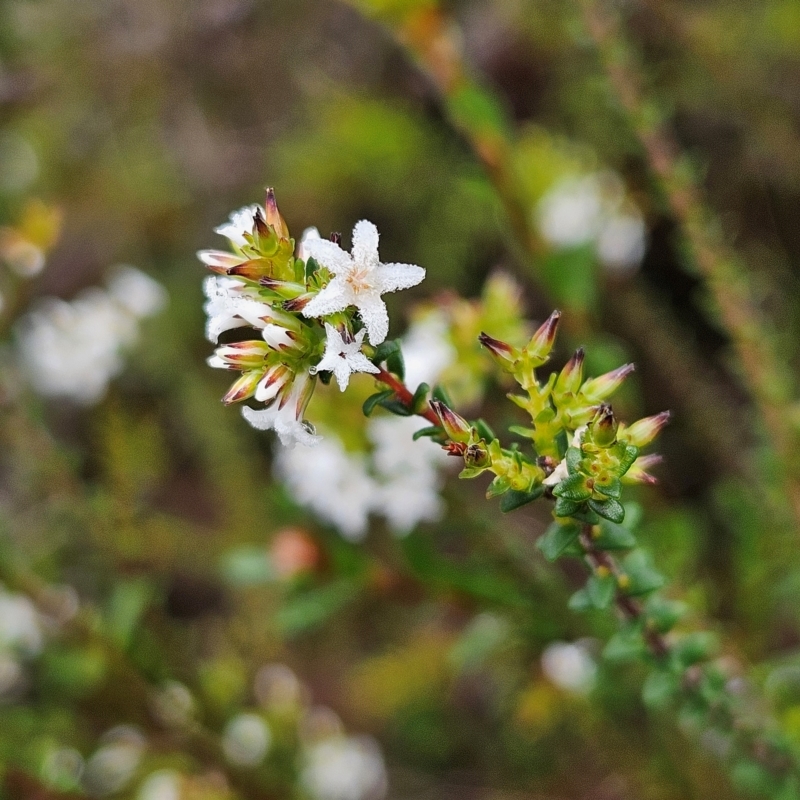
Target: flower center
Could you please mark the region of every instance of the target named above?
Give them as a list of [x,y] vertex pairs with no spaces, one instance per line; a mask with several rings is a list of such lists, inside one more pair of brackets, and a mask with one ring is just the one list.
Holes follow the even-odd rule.
[[362,267],[356,269],[348,275],[347,281],[351,288],[354,294],[358,294],[364,291],[369,291],[373,288],[371,280],[371,270],[367,267]]

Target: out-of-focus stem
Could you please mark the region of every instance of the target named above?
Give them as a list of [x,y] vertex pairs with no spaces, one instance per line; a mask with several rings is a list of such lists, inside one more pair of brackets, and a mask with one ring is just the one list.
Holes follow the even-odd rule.
[[597,48],[611,86],[644,150],[653,174],[657,179],[672,212],[680,223],[688,251],[714,299],[721,319],[733,343],[741,368],[742,376],[762,414],[773,447],[786,471],[786,489],[796,520],[800,522],[800,486],[795,475],[791,475],[791,461],[797,442],[787,411],[793,392],[789,374],[774,348],[775,333],[759,309],[750,289],[746,267],[723,240],[719,225],[705,204],[699,184],[685,160],[681,159],[678,146],[664,122],[665,114],[651,99],[645,98],[640,79],[641,71],[623,29],[618,12],[611,10],[603,0],[582,0],[585,24]]

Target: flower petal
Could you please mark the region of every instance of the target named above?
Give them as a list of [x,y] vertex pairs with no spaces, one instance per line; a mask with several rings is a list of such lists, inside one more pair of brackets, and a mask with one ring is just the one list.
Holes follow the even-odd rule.
[[246,406],[242,407],[242,415],[249,424],[256,429],[261,430],[268,430],[273,429],[274,423],[278,413],[277,402],[271,406],[265,409],[257,410]]
[[377,266],[379,261],[378,250],[379,234],[376,226],[372,223],[366,220],[361,220],[354,226],[352,241],[352,253],[353,261],[360,266]]
[[420,283],[425,277],[425,269],[415,265],[395,263],[389,263],[378,267],[376,271],[374,281],[380,293],[392,292],[412,287]]
[[335,278],[306,304],[302,310],[304,316],[310,318],[325,316],[345,309],[350,303],[350,294],[342,282]]
[[312,257],[321,265],[327,268],[331,273],[336,274],[343,271],[347,271],[352,265],[352,260],[349,254],[343,250],[336,244],[328,240],[310,238],[304,244],[304,253],[307,258]]
[[384,341],[388,333],[389,325],[388,313],[385,302],[376,294],[369,294],[358,298],[355,304],[364,323],[370,343],[375,347]]

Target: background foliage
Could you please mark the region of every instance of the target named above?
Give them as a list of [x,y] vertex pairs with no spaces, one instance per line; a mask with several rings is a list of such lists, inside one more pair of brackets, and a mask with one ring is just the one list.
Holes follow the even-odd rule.
[[[530,0],[437,3],[432,0],[295,1],[3,0],[0,42],[0,222],[48,249],[46,268],[32,280],[17,277],[4,239],[0,432],[0,574],[8,597],[29,597],[44,620],[45,644],[14,655],[27,675],[0,704],[0,764],[8,798],[136,797],[152,772],[168,769],[182,776],[181,795],[151,794],[144,799],[306,796],[296,722],[307,702],[336,709],[349,731],[373,734],[384,749],[391,797],[720,798],[761,790],[759,775],[723,775],[707,740],[699,750],[680,735],[683,722],[642,705],[638,668],[605,664],[598,654],[616,626],[605,614],[577,616],[565,606],[581,576],[544,563],[534,544],[550,520],[538,507],[502,517],[475,484],[447,480],[447,517],[398,539],[376,521],[364,543],[350,544],[300,508],[270,474],[273,443],[220,404],[227,377],[207,368],[198,249],[215,243],[211,229],[273,184],[295,235],[307,225],[346,233],[362,217],[377,223],[383,254],[428,268],[427,281],[390,305],[398,336],[411,303],[447,290],[473,298],[498,266],[522,283],[527,313],[538,321],[560,306],[566,327],[554,367],[583,343],[595,373],[632,359],[639,365],[618,409],[624,419],[672,408],[675,422],[663,435],[659,487],[641,489],[642,539],[671,582],[671,592],[722,637],[724,654],[741,667],[743,687],[760,687],[778,726],[800,741],[800,599],[797,367],[800,159],[800,13],[794,0],[728,4],[649,0],[621,8]],[[90,407],[40,398],[25,385],[13,335],[13,321],[39,296],[73,297],[117,263],[135,263],[169,290],[169,307],[143,324],[141,339],[102,402]],[[609,270],[589,243],[553,248],[536,226],[538,202],[561,178],[607,170],[617,174],[646,221],[647,247],[639,269]],[[572,692],[549,677],[540,659],[549,645],[580,640],[598,667],[591,688]],[[274,737],[267,760],[251,769],[224,750],[226,725],[243,712],[261,714]],[[68,749],[87,762],[116,742],[139,754],[134,774],[117,791],[70,770]],[[497,426],[514,421],[507,404],[491,400],[480,413]],[[1,642],[22,612],[9,600],[0,609]],[[305,555],[281,569],[287,536]],[[289,664],[300,684],[263,665]]]

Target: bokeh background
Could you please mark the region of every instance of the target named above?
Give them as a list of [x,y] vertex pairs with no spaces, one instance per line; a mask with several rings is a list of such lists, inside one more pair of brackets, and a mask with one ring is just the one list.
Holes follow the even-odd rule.
[[[443,292],[475,299],[498,269],[520,284],[525,315],[539,322],[556,306],[566,314],[554,368],[582,344],[596,373],[633,359],[638,366],[617,407],[623,419],[672,408],[675,420],[662,438],[658,486],[639,489],[642,539],[671,581],[671,593],[720,634],[726,652],[762,692],[776,723],[800,739],[800,602],[797,367],[800,164],[800,9],[795,0],[749,2],[658,0],[610,5],[539,0],[367,0],[350,4],[333,0],[1,0],[0,16],[0,580],[0,795],[13,800],[110,796],[151,800],[304,797],[312,800],[584,798],[728,798],[747,789],[747,775],[731,782],[715,761],[713,740],[697,748],[676,719],[645,710],[640,699],[641,670],[604,663],[599,652],[617,624],[605,614],[578,616],[565,607],[581,571],[545,565],[534,544],[549,520],[546,507],[501,516],[479,487],[448,474],[442,491],[447,513],[400,536],[376,516],[363,540],[352,541],[310,511],[272,472],[276,443],[219,403],[228,377],[208,368],[198,249],[220,244],[212,229],[272,186],[295,237],[308,225],[345,234],[363,217],[378,224],[385,259],[426,266],[425,284],[391,299],[393,335],[404,334],[415,302],[449,303]],[[498,427],[520,421],[488,378],[478,412]],[[120,283],[120,265],[134,265],[162,285]],[[357,448],[359,415],[348,414],[337,435]],[[36,313],[61,325],[50,337],[34,338]],[[135,288],[145,294],[142,308],[125,305]]]

